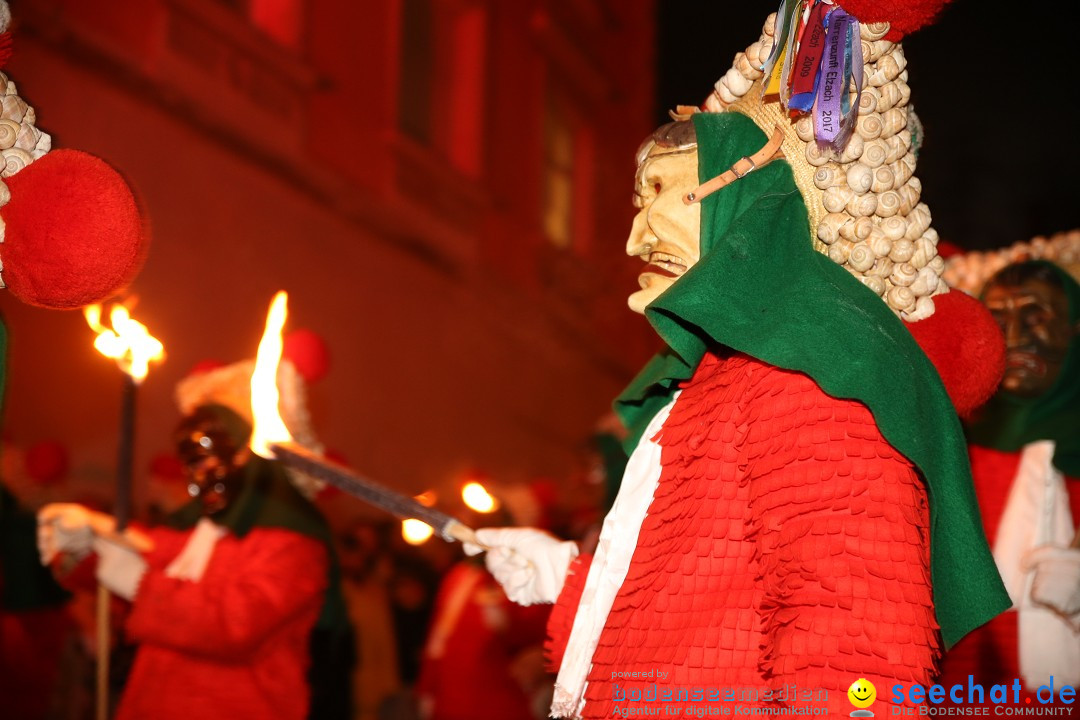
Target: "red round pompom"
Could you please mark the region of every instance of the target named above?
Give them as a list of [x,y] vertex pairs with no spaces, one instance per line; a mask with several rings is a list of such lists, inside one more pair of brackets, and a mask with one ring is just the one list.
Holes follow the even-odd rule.
[[929,318],[907,325],[915,339],[934,365],[959,415],[965,418],[990,399],[997,389],[1004,372],[1005,362],[1005,343],[1001,330],[987,309],[977,300],[959,290],[955,290],[934,297],[935,313]]
[[203,359],[195,364],[188,373],[188,377],[210,372],[219,368],[224,367],[224,363],[215,359]]
[[26,452],[24,458],[25,469],[29,477],[38,483],[44,485],[53,484],[64,478],[69,471],[69,458],[67,448],[58,442],[52,441],[42,441],[31,446]]
[[962,255],[966,252],[963,248],[955,244],[945,240],[939,240],[937,247],[937,254],[946,260],[954,256]]
[[890,23],[890,29],[884,39],[895,42],[900,41],[904,36],[932,23],[949,0],[837,0],[838,4],[862,23],[868,23],[886,21]]
[[52,151],[4,181],[10,189],[12,199],[0,211],[6,226],[5,239],[2,249],[3,279],[15,295],[29,304],[58,309],[70,309],[100,301],[116,293],[132,280],[143,258],[144,242],[143,228],[134,197],[124,179],[101,159],[79,151],[62,149]]
[[290,360],[302,377],[309,383],[314,382],[325,376],[329,367],[329,353],[323,338],[313,331],[301,328],[287,334],[283,342],[283,355],[286,359]]
[[185,471],[184,466],[180,459],[172,453],[163,452],[154,456],[151,460],[149,467],[151,476],[167,481],[174,481],[178,482],[185,479]]

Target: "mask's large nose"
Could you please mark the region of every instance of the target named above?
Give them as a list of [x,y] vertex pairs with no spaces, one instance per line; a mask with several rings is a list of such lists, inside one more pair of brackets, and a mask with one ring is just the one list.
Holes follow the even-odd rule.
[[647,209],[643,209],[638,212],[633,221],[625,252],[631,257],[648,255],[655,245],[655,237],[648,226],[647,217]]

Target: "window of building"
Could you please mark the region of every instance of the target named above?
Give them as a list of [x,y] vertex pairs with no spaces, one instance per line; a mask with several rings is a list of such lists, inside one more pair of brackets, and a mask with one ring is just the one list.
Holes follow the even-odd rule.
[[591,130],[579,115],[578,111],[565,97],[549,89],[545,104],[544,131],[544,154],[541,220],[544,231],[551,243],[557,247],[583,250],[593,231],[593,220],[595,172],[594,146]]
[[398,124],[401,131],[412,140],[435,151],[461,173],[474,178],[481,176],[484,162],[483,145],[487,77],[488,24],[486,8],[480,0],[466,0],[450,3],[427,0],[401,0],[401,40],[398,103]]
[[296,51],[301,50],[304,27],[303,0],[216,0],[222,5],[245,16],[252,25],[279,44]]

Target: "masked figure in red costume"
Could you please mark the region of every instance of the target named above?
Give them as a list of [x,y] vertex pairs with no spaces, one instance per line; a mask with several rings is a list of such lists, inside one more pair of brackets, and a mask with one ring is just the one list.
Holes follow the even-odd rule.
[[[708,710],[713,714],[749,706],[812,708],[845,715],[852,711],[846,690],[860,678],[876,685],[881,714],[895,685],[931,684],[943,649],[1009,605],[980,526],[957,408],[968,409],[989,397],[1000,376],[1001,340],[991,318],[975,301],[945,286],[928,208],[919,201],[901,36],[924,22],[936,6],[841,0],[838,4],[787,1],[719,83],[704,112],[680,108],[675,122],[656,131],[639,152],[635,194],[638,209],[626,250],[647,263],[629,307],[644,314],[667,345],[615,403],[630,432],[631,460],[592,557],[533,528],[480,530],[488,567],[513,600],[524,603],[555,602],[549,626],[551,660],[558,669],[552,715],[591,718]],[[802,79],[792,68],[821,69]]]
[[1060,267],[1044,260],[1007,266],[989,279],[981,298],[1002,327],[1007,343],[1007,364],[1000,390],[968,427],[973,476],[988,538],[1015,607],[964,639],[945,659],[943,683],[966,682],[969,674],[985,685],[1021,680],[1025,693],[1035,693],[1040,685],[1080,685],[1080,552],[1076,530],[1080,507],[1080,285]]
[[319,617],[333,610],[327,601],[328,573],[327,531],[321,515],[296,489],[280,466],[252,455],[247,446],[251,426],[232,410],[220,405],[202,405],[182,420],[175,433],[178,452],[186,467],[195,501],[172,518],[175,528],[155,528],[147,534],[150,550],[141,554],[107,536],[111,519],[76,505],[49,505],[38,514],[43,558],[60,552],[97,555],[97,579],[114,593],[133,602],[125,631],[139,648],[117,713],[118,720],[216,718],[233,720],[275,718],[299,720],[308,716],[310,695],[307,675],[311,634]]

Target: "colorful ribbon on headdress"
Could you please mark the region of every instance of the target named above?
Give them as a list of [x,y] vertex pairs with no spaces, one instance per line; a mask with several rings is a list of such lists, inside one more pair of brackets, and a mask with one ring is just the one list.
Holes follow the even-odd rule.
[[[863,60],[858,20],[828,0],[782,0],[776,15],[775,43],[762,69],[765,77],[762,96],[777,95],[785,108],[803,114],[813,112],[816,141],[842,151],[855,125],[863,81]],[[857,90],[854,103],[849,95],[853,79]]]
[[825,18],[830,6],[818,1],[811,9],[802,34],[796,59],[792,67],[791,88],[791,98],[786,102],[789,108],[805,114],[812,109],[816,95],[826,37]]
[[[826,17],[827,31],[816,99],[813,109],[815,136],[819,143],[830,145],[838,151],[843,149],[854,127],[858,109],[858,100],[863,82],[862,71],[862,53],[857,20],[840,8],[836,8]],[[858,90],[855,102],[851,102],[849,90],[853,76]]]
[[775,42],[768,58],[764,64],[763,71],[766,80],[763,84],[763,96],[778,94],[787,84],[786,72],[790,69],[789,59],[793,53],[793,47],[798,41],[798,25],[806,0],[782,0],[780,8],[777,12],[774,36]]

